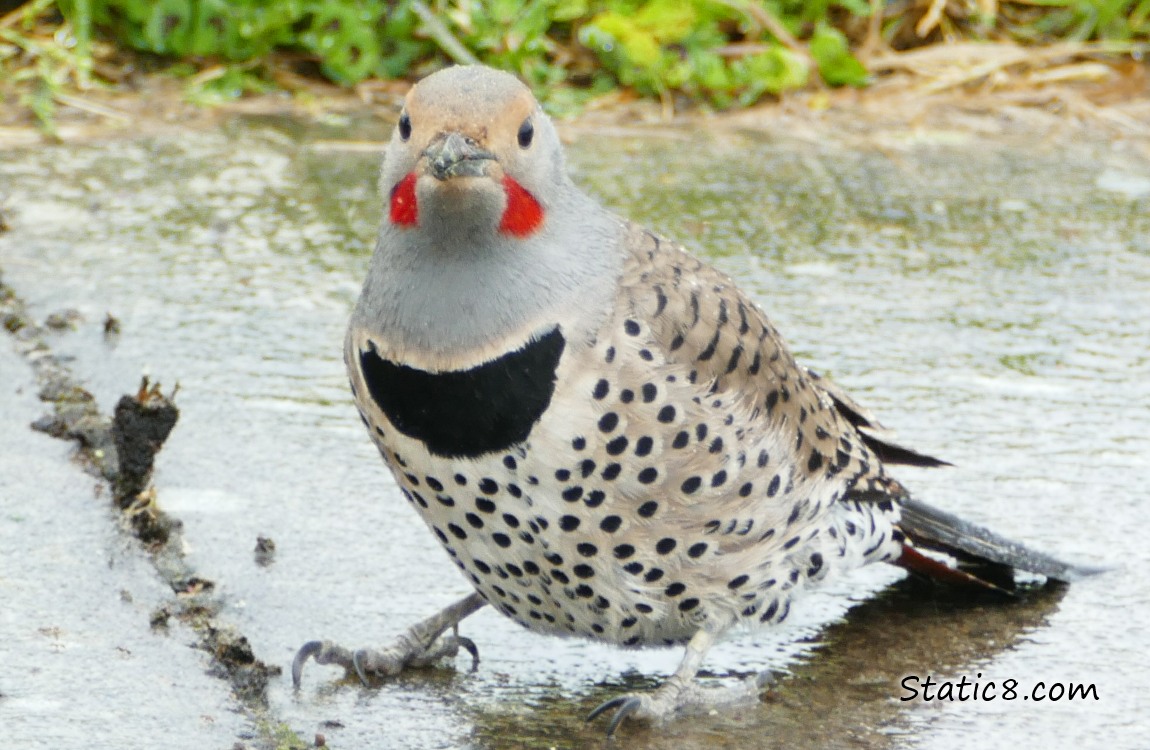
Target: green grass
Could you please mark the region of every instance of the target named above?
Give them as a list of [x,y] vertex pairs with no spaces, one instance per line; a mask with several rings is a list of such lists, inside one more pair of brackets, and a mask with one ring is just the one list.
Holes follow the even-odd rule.
[[931,3],[854,0],[317,0],[33,0],[0,22],[0,83],[0,97],[17,99],[51,131],[54,109],[63,92],[104,84],[93,58],[122,60],[128,53],[189,78],[189,99],[208,104],[274,87],[268,64],[287,60],[293,71],[350,86],[370,78],[415,78],[447,62],[481,62],[512,71],[530,83],[553,110],[573,109],[592,97],[623,87],[670,104],[683,100],[716,108],[746,106],[770,95],[811,86],[866,86],[872,78],[858,50],[885,46],[900,49],[956,38],[1007,40],[1035,45],[1059,41],[1110,41],[1141,44],[1150,40],[1150,0],[1031,0],[992,4],[969,0],[950,0],[932,23],[924,23]]

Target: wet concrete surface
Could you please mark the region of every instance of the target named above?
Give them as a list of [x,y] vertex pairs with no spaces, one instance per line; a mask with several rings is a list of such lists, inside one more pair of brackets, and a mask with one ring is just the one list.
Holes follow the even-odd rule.
[[15,746],[53,748],[123,748],[146,742],[173,748],[231,747],[237,737],[254,734],[249,720],[239,713],[220,682],[206,674],[205,654],[188,647],[189,632],[174,622],[166,636],[157,636],[149,626],[152,614],[172,592],[157,579],[148,559],[120,528],[101,481],[85,473],[70,461],[71,445],[26,428],[44,413],[44,404],[37,399],[29,365],[6,340],[0,348],[0,412],[5,420],[0,435],[0,625],[4,664],[0,678],[0,726]]
[[[958,602],[888,585],[898,573],[867,569],[806,599],[784,628],[739,636],[716,648],[706,664],[720,679],[769,667],[781,676],[763,704],[655,729],[627,724],[613,746],[631,748],[756,748],[1145,747],[1150,586],[1143,535],[1150,467],[1150,156],[1142,142],[1084,138],[1023,141],[926,132],[877,137],[866,144],[742,130],[712,135],[664,129],[632,137],[573,131],[570,158],[577,179],[611,206],[685,242],[733,275],[765,308],[807,364],[834,377],[910,444],[954,462],[955,469],[899,471],[919,497],[1078,562],[1122,565],[1119,570],[1015,603]],[[0,272],[36,321],[67,309],[80,315],[45,339],[107,412],[146,375],[179,387],[180,421],[158,458],[154,482],[158,506],[182,523],[179,563],[213,584],[214,623],[245,635],[258,659],[286,667],[300,643],[325,636],[350,646],[382,644],[411,623],[466,593],[467,585],[399,495],[354,413],[340,360],[343,326],[362,279],[380,209],[374,186],[378,154],[339,144],[385,137],[385,126],[371,122],[314,124],[250,117],[220,130],[0,153],[0,192],[9,229],[0,234]],[[68,458],[74,449],[26,427],[46,411],[17,340],[0,341],[0,638],[0,730],[19,747],[292,747],[324,742],[334,748],[565,748],[605,746],[601,726],[583,726],[584,712],[621,690],[655,685],[679,660],[675,651],[630,652],[533,635],[485,610],[463,625],[484,658],[477,671],[426,670],[368,689],[313,663],[297,693],[283,673],[259,695],[238,694],[181,619],[154,630],[154,614],[177,603],[164,565],[122,528],[105,488]],[[981,680],[1095,684],[1099,700],[903,702],[902,677],[975,678]],[[105,337],[106,314],[118,318],[120,333]],[[274,554],[256,553],[257,538],[274,540]]]

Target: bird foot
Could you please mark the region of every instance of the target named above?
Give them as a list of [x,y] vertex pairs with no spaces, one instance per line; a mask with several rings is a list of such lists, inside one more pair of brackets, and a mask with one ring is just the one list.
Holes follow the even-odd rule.
[[398,638],[395,643],[381,650],[363,649],[351,650],[329,641],[312,641],[304,644],[297,653],[292,663],[292,676],[295,687],[300,687],[303,667],[311,657],[319,664],[336,664],[341,666],[349,673],[354,672],[364,686],[370,685],[369,676],[380,678],[396,676],[405,669],[429,667],[444,659],[455,657],[462,648],[472,656],[472,670],[476,668],[479,662],[478,649],[472,640],[456,634],[443,635],[425,647],[408,632]]
[[354,671],[364,685],[370,685],[368,676],[383,677],[395,676],[407,668],[428,667],[443,659],[456,656],[461,648],[472,655],[474,671],[479,661],[478,649],[473,641],[458,634],[459,622],[487,604],[478,593],[473,593],[411,627],[391,645],[379,651],[364,649],[353,651],[328,641],[311,641],[303,645],[297,653],[292,664],[292,677],[295,688],[300,686],[303,667],[313,657],[318,664],[339,664],[349,673]]
[[773,680],[771,672],[764,672],[744,679],[736,685],[720,686],[704,686],[693,680],[682,684],[673,677],[653,692],[647,693],[631,693],[618,696],[598,705],[586,718],[587,723],[608,711],[615,710],[607,728],[607,736],[611,738],[621,723],[629,717],[644,720],[656,725],[660,725],[679,715],[705,712],[753,703]]

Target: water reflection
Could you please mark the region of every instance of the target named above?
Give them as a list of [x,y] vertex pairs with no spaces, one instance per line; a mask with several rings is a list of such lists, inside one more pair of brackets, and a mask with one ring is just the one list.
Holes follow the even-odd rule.
[[[959,592],[906,578],[850,610],[842,620],[828,626],[815,637],[819,644],[765,694],[765,704],[699,718],[682,720],[659,729],[631,722],[620,728],[615,745],[634,749],[787,747],[820,748],[845,746],[876,749],[891,747],[894,740],[915,730],[906,714],[930,709],[930,704],[904,702],[899,699],[910,694],[899,686],[907,675],[935,675],[935,680],[975,678],[979,663],[994,658],[1046,624],[1068,589],[1056,584],[1030,590],[1016,599]],[[652,677],[632,672],[609,684],[601,684],[580,697],[551,695],[537,701],[524,713],[470,711],[468,718],[474,725],[472,739],[477,748],[538,747],[568,748],[610,746],[599,724],[584,726],[583,717],[600,702],[623,691],[651,689],[658,683]]]

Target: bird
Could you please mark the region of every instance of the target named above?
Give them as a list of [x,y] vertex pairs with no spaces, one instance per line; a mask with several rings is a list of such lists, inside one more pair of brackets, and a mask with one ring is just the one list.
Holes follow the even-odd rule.
[[386,203],[372,259],[346,334],[344,356],[358,413],[404,496],[474,591],[406,631],[384,649],[349,649],[324,639],[303,644],[291,667],[298,688],[306,661],[341,665],[365,682],[468,650],[478,664],[476,643],[458,633],[460,621],[487,605],[534,633],[591,639],[625,648],[684,646],[680,667],[655,690],[622,694],[599,705],[587,720],[611,713],[609,736],[629,717],[658,724],[697,706],[721,705],[759,694],[766,681],[760,676],[720,688],[703,685],[697,675],[711,645],[738,630],[780,624],[804,592],[835,572],[883,562],[948,582],[999,591],[1012,591],[1016,570],[1066,582],[1090,571],[1035,551],[917,500],[888,470],[895,465],[940,466],[947,463],[897,444],[873,414],[827,378],[798,363],[767,315],[733,280],[671,241],[602,207],[570,179],[558,133],[529,88],[512,74],[473,64],[445,68],[417,82],[408,93],[383,159],[379,184]]

